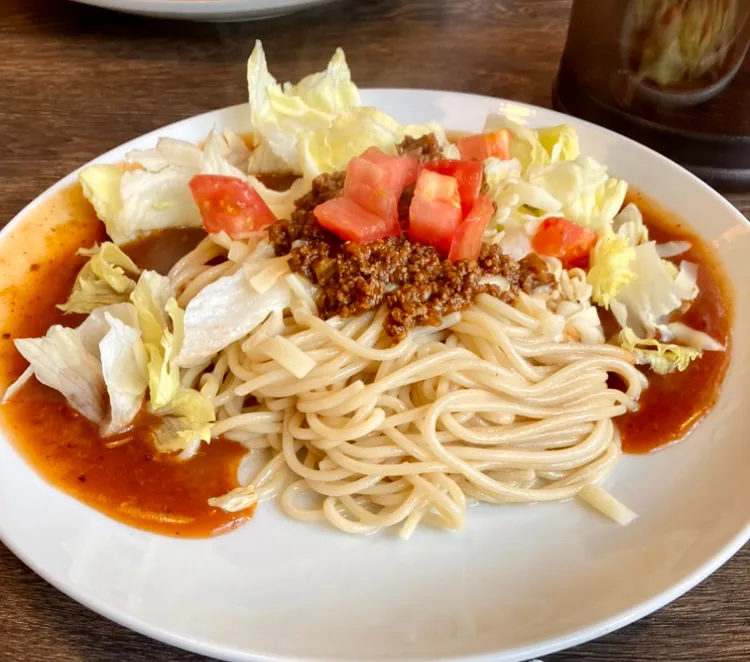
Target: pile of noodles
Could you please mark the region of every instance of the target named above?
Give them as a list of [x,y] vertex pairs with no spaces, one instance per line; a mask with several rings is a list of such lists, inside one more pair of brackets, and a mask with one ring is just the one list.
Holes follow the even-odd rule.
[[[273,312],[257,329],[204,362],[182,372],[182,386],[199,389],[213,401],[218,417],[211,433],[242,443],[250,452],[240,471],[241,483],[252,486],[259,501],[279,496],[281,508],[289,516],[302,521],[326,521],[345,532],[363,534],[394,525],[406,539],[421,522],[449,530],[464,526],[468,507],[477,502],[497,504],[563,501],[578,496],[623,524],[634,515],[597,486],[617,461],[621,451],[613,419],[633,407],[645,383],[628,351],[612,345],[552,340],[545,318],[548,300],[570,298],[574,277],[564,271],[555,290],[525,295],[513,307],[488,294],[479,295],[467,310],[446,317],[440,328],[420,327],[395,346],[383,331],[384,308],[355,317],[323,320],[316,314],[312,284],[288,271],[284,277],[295,294],[291,308]],[[243,249],[214,235],[177,263],[169,274],[183,308],[207,285],[242,268]],[[282,338],[287,360],[274,360],[262,348],[271,338]],[[305,360],[314,366],[302,378],[290,373],[288,361]],[[624,391],[608,387],[608,375],[617,374],[626,386]],[[182,454],[188,458],[197,448],[197,444]]]

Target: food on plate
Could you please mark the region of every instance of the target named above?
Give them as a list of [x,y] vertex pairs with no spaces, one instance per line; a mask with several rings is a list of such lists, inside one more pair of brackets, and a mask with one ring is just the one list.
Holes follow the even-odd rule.
[[3,361],[8,384],[2,409],[11,437],[40,473],[66,491],[123,522],[171,535],[200,536],[225,531],[248,519],[257,503],[276,496],[283,512],[294,518],[362,534],[393,527],[406,539],[421,523],[452,530],[464,526],[469,505],[555,502],[576,498],[624,525],[636,515],[599,486],[624,451],[643,452],[682,438],[715,401],[729,359],[731,306],[710,248],[580,150],[577,133],[570,125],[532,129],[491,113],[481,131],[451,140],[439,124],[404,125],[375,108],[363,107],[340,49],[324,71],[282,86],[270,75],[259,42],[248,61],[248,135],[217,128],[199,145],[165,136],[152,149],[130,152],[126,163],[90,165],[79,173],[79,184],[54,196],[0,245],[0,254],[13,255],[34,224],[55,237],[16,287],[6,288]]

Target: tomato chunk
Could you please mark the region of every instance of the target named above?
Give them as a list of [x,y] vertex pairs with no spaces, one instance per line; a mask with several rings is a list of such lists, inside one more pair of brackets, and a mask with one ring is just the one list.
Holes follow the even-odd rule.
[[392,156],[385,154],[377,148],[371,147],[360,156],[351,160],[348,166],[344,186],[344,196],[353,200],[367,210],[385,218],[395,217],[398,213],[398,201],[406,185],[416,180],[417,161],[407,157]]
[[591,250],[597,242],[597,236],[593,231],[578,224],[559,217],[551,217],[546,219],[541,223],[532,239],[532,247],[538,254],[555,257],[561,260],[564,268],[569,268],[586,265]]
[[462,259],[475,260],[479,257],[482,245],[484,233],[494,212],[494,204],[491,198],[487,196],[479,196],[470,212],[459,226],[452,240],[448,257],[454,261]]
[[401,234],[401,228],[396,217],[385,218],[377,215],[367,210],[351,199],[344,196],[323,203],[314,208],[314,214],[318,222],[324,227],[345,240],[357,243],[365,243]]
[[456,143],[462,158],[469,160],[483,161],[487,158],[494,157],[504,160],[509,159],[509,144],[510,138],[508,129],[504,129],[499,131],[485,134],[480,134],[459,138]]
[[277,221],[276,217],[262,198],[247,182],[235,177],[216,175],[196,175],[189,181],[189,187],[200,212],[205,229],[209,234],[224,231],[233,238],[262,229]]
[[449,251],[452,239],[461,221],[462,211],[457,179],[427,170],[422,170],[417,181],[414,194],[409,211],[409,236],[412,240],[431,245],[445,253]]
[[466,216],[473,207],[481,188],[483,176],[483,165],[475,161],[452,159],[443,159],[424,164],[421,168],[453,177],[457,180],[462,209],[462,213]]
[[404,187],[414,183],[418,177],[419,163],[415,158],[407,156],[398,156],[385,154],[379,148],[372,146],[362,153],[361,157],[375,164],[394,169],[399,175],[398,182]]

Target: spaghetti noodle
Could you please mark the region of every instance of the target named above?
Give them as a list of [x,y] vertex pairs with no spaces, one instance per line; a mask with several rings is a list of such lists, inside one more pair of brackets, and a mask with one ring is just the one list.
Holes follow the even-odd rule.
[[[297,296],[289,311],[272,313],[261,326],[211,359],[184,372],[182,386],[197,388],[210,397],[218,413],[211,435],[232,439],[251,449],[243,475],[261,500],[280,495],[281,508],[292,518],[307,521],[325,520],[348,533],[367,533],[389,526],[400,526],[400,535],[407,538],[421,521],[450,530],[462,527],[471,502],[516,503],[559,501],[575,497],[582,487],[599,483],[621,453],[612,419],[633,407],[645,382],[628,351],[614,346],[554,342],[545,332],[541,309],[532,305],[514,307],[483,293],[467,311],[447,317],[440,328],[419,328],[395,346],[389,346],[383,332],[384,308],[352,318],[323,320],[316,316],[310,296]],[[207,239],[173,268],[169,278],[181,289],[179,301],[184,305],[204,286],[238,267],[231,260],[212,267],[208,263],[218,255],[215,240]],[[301,379],[263,350],[270,338],[282,338],[315,365]],[[618,374],[627,385],[625,392],[608,387],[608,374]],[[310,286],[294,275],[296,289]],[[182,453],[188,458],[198,444]]]

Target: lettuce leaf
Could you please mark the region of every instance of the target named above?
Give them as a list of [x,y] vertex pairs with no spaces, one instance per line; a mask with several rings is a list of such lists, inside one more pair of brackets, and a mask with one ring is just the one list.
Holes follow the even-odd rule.
[[[151,271],[144,271],[131,297],[138,315],[139,325],[148,359],[148,382],[150,403],[155,408],[166,406],[180,387],[180,374],[174,360],[180,348],[175,346],[175,334],[169,327],[170,317],[174,326],[181,325],[181,312],[171,297],[172,293],[169,279]],[[181,338],[181,330],[177,330],[178,342]]]
[[384,113],[374,108],[366,107],[344,109],[333,121],[330,126],[320,129],[302,132],[299,137],[298,146],[298,158],[303,175],[306,179],[310,179],[322,173],[344,170],[351,159],[359,155],[372,145],[387,153],[395,153],[395,147],[407,134],[415,138],[433,132],[441,143],[445,142],[444,132],[437,124],[404,127]]
[[535,130],[518,123],[501,114],[491,113],[486,118],[483,130],[485,133],[507,129],[510,133],[511,137],[509,146],[511,158],[515,158],[521,165],[524,171],[533,166],[538,167],[563,161],[573,160],[579,157],[580,151],[577,133],[571,125],[560,125],[542,128]]
[[[302,79],[295,85],[288,82],[283,85],[283,93],[289,96],[297,97],[310,107],[335,115],[348,108],[360,105],[360,97],[358,89],[351,79],[351,74],[347,64],[344,52],[341,48],[337,48],[327,66],[325,71],[311,74]],[[256,42],[256,48],[260,47],[260,42]]]
[[15,345],[20,354],[28,361],[35,376],[42,383],[60,392],[74,409],[93,422],[101,424],[105,415],[105,403],[106,389],[100,361],[86,349],[76,329],[55,325],[49,328],[45,337],[29,339],[16,339]]
[[199,171],[201,164],[201,158],[202,154],[200,148],[192,143],[182,140],[166,137],[158,139],[154,148],[146,150],[132,150],[126,156],[126,162],[133,164],[137,164],[149,172],[158,172],[170,166],[183,168],[193,171]]
[[220,132],[214,129],[209,136],[203,149],[187,142],[169,138],[161,138],[153,149],[130,152],[125,159],[130,163],[140,165],[138,169],[128,169],[123,166],[89,166],[78,175],[85,195],[93,205],[98,216],[105,224],[107,232],[114,243],[122,244],[150,231],[173,227],[201,227],[202,220],[187,183],[196,174],[216,174],[244,178],[250,153],[241,138],[229,131]]
[[674,322],[659,327],[660,337],[664,340],[672,341],[675,340],[684,346],[696,349],[708,351],[725,351],[726,347],[704,332],[691,328],[680,322]]
[[517,160],[525,172],[531,165],[540,166],[550,163],[550,156],[539,139],[537,132],[512,120],[501,114],[491,113],[487,116],[483,129],[483,134],[507,129],[510,133],[510,141],[509,145],[510,157]]
[[162,418],[161,422],[153,431],[156,448],[161,452],[175,452],[183,450],[201,441],[210,442],[211,438],[211,425],[216,419],[214,407],[208,398],[194,389],[179,389],[165,406],[151,409],[152,413]]
[[198,364],[246,335],[264,321],[273,310],[282,311],[290,306],[293,294],[284,280],[278,282],[260,295],[250,284],[243,269],[232,275],[223,277],[207,286],[189,302],[185,311],[184,322],[184,339],[176,363],[181,367],[190,367]]
[[142,405],[148,384],[147,355],[139,330],[127,325],[109,313],[104,313],[105,318],[110,327],[109,331],[100,342],[99,347],[103,377],[109,397],[110,413],[101,431],[104,436],[120,433],[126,429],[132,422]]
[[89,249],[80,249],[77,254],[91,257],[77,276],[73,289],[66,303],[57,307],[64,312],[86,314],[101,306],[127,301],[130,293],[135,288],[135,282],[130,276],[139,274],[140,270],[130,258],[111,242],[105,242],[100,246],[96,245]]
[[220,496],[209,498],[207,503],[211,506],[220,508],[226,512],[238,512],[249,508],[258,502],[258,496],[255,488],[252,484],[245,486],[239,486]]
[[606,167],[589,157],[579,157],[572,161],[563,161],[540,167],[532,167],[528,174],[528,182],[543,189],[561,204],[561,213],[568,219],[601,233],[608,231],[613,221],[623,204],[627,191],[627,183],[608,176]]
[[629,282],[619,288],[614,299],[610,299],[610,307],[621,326],[632,328],[635,334],[642,337],[652,337],[657,326],[665,320],[669,314],[678,309],[684,301],[694,298],[697,293],[694,265],[683,263],[679,269],[671,263],[660,258],[656,250],[655,242],[651,241],[634,247],[635,258],[629,265],[635,277]]
[[558,125],[549,127],[541,128],[536,131],[539,141],[549,156],[550,163],[577,159],[580,154],[580,150],[577,133],[573,127],[569,125]]
[[[6,390],[5,401],[13,396],[31,376],[36,375],[39,381],[57,390],[64,396],[71,406],[93,422],[102,423],[106,414],[106,395],[109,390],[103,372],[102,361],[110,361],[111,355],[104,357],[101,350],[103,339],[109,335],[113,325],[121,324],[132,329],[137,328],[138,321],[134,306],[129,303],[117,303],[95,309],[76,329],[59,326],[52,326],[43,338],[19,339],[16,343],[18,350],[29,361],[30,366],[18,380]],[[112,371],[129,370],[128,366],[111,363]],[[118,394],[109,392],[110,398],[116,398]],[[105,348],[109,351],[111,346],[107,344]]]
[[702,355],[701,350],[660,342],[654,339],[644,339],[637,336],[631,328],[624,328],[619,335],[619,344],[633,353],[638,365],[648,365],[656,374],[665,374],[677,371],[684,371],[692,361]]
[[127,170],[121,166],[103,166],[95,165],[84,169],[79,175],[84,194],[94,207],[98,216],[104,223],[108,234],[114,243],[121,244],[133,240],[143,233],[171,227],[198,227],[202,225],[200,214],[187,185],[192,173],[188,169],[180,167],[168,168],[155,172],[144,170]]
[[297,144],[299,135],[304,131],[313,131],[329,127],[336,115],[349,107],[358,106],[360,102],[358,90],[351,80],[351,76],[342,49],[337,49],[325,72],[309,75],[296,85],[288,83],[281,87],[269,72],[265,55],[261,42],[257,40],[247,66],[247,75],[251,124],[259,145],[266,144],[270,149],[287,168],[300,173]]
[[124,168],[118,165],[93,165],[84,169],[79,173],[78,178],[84,195],[93,206],[99,219],[105,223],[109,236],[113,237],[112,231],[117,233],[116,220],[121,213],[122,205],[122,198],[120,192],[122,178],[125,172]]
[[[127,157],[129,162],[138,163],[151,172],[171,173],[176,177],[182,177],[182,186],[188,191],[188,183],[191,177],[197,174],[212,174],[236,177],[245,181],[252,186],[268,205],[277,218],[289,217],[294,208],[294,201],[305,194],[310,188],[309,183],[297,179],[288,191],[275,191],[268,188],[255,177],[245,174],[257,151],[250,152],[242,139],[236,134],[228,130],[221,132],[215,129],[209,134],[202,150],[196,145],[183,141],[171,139],[160,139],[152,150],[130,152]],[[286,167],[272,160],[276,165],[269,169],[277,171]],[[275,155],[266,148],[265,152],[275,159]]]
[[612,226],[613,231],[618,235],[626,239],[629,245],[634,247],[649,240],[649,236],[648,229],[643,221],[642,215],[636,204],[630,203],[615,216]]
[[610,235],[599,239],[591,255],[591,264],[587,277],[587,281],[592,287],[592,301],[609,309],[610,302],[622,287],[637,277],[630,265],[635,259],[635,249],[630,245],[627,238],[616,235]]

